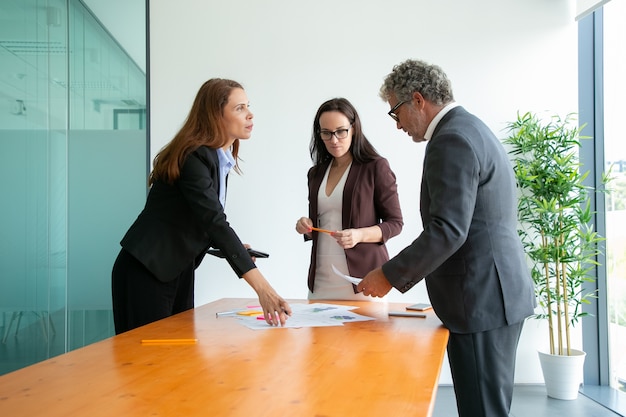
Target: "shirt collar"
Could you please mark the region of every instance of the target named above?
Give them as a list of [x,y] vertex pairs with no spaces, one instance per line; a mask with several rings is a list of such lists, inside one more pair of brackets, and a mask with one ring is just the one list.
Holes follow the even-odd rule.
[[226,151],[221,148],[218,148],[217,151],[218,159],[221,167],[227,168],[229,172],[231,168],[235,166],[235,161],[230,150],[226,150]]
[[432,137],[434,131],[440,121],[448,112],[457,106],[461,105],[455,102],[451,102],[440,110],[440,111],[433,119],[430,123],[424,136],[424,140],[430,140]]

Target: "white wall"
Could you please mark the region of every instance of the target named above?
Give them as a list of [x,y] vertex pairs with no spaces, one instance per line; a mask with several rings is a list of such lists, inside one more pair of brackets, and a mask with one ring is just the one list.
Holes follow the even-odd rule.
[[[499,137],[504,137],[503,127],[521,111],[552,111],[563,114],[577,110],[577,27],[571,0],[396,0],[392,2],[371,0],[319,0],[308,2],[288,0],[241,0],[234,2],[207,0],[154,0],[150,2],[151,100],[152,156],[168,142],[181,125],[201,84],[211,77],[233,78],[244,85],[256,116],[253,137],[242,145],[243,177],[231,176],[226,210],[230,221],[244,242],[271,254],[270,258],[258,261],[259,267],[282,296],[290,298],[305,298],[310,246],[293,230],[296,220],[307,213],[306,173],[311,164],[308,149],[314,112],[329,97],[344,96],[354,103],[362,118],[366,134],[381,153],[388,158],[396,174],[405,222],[403,232],[388,244],[392,256],[411,242],[421,231],[418,203],[424,145],[412,143],[409,137],[395,129],[393,121],[387,116],[388,106],[376,95],[383,79],[396,64],[408,58],[422,59],[442,66],[452,80],[456,100],[485,121]],[[242,281],[238,280],[225,261],[207,257],[197,274],[196,305],[224,297],[255,297],[254,292]],[[544,347],[545,331],[542,322],[528,321],[520,342],[516,379],[518,383],[543,382],[536,350]],[[404,295],[392,289],[388,301],[415,302],[428,300],[423,282]],[[451,383],[446,364],[440,383]]]

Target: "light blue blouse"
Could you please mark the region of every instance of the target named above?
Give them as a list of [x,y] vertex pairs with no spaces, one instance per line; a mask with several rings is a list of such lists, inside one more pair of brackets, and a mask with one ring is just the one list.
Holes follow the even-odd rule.
[[219,182],[220,180],[219,189],[219,199],[221,204],[223,208],[225,207],[226,191],[226,179],[230,171],[235,165],[235,161],[230,150],[224,151],[222,148],[217,149],[217,153],[219,161]]

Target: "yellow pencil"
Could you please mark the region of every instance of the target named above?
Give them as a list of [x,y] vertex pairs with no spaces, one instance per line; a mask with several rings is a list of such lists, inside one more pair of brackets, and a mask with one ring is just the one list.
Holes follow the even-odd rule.
[[159,344],[196,344],[198,340],[199,339],[142,339],[141,342],[143,344],[150,344],[154,345]]

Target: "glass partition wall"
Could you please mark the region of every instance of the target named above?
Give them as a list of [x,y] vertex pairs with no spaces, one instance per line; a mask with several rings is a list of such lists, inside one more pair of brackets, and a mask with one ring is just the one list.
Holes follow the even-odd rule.
[[0,209],[0,375],[113,335],[110,288],[111,267],[119,249],[119,240],[145,203],[148,141],[146,127],[146,75],[80,0],[3,0],[0,4],[0,179],[2,195]]

